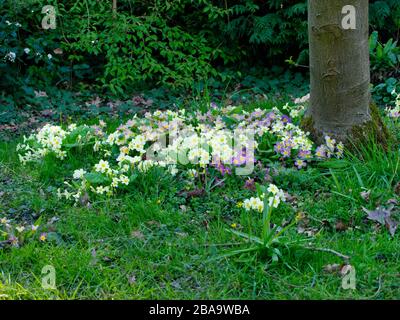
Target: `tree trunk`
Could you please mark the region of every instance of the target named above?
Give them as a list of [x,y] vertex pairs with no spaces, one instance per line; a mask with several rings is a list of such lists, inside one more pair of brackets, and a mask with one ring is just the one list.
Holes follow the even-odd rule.
[[344,142],[351,138],[355,127],[361,127],[372,121],[370,109],[371,100],[369,87],[370,79],[369,46],[368,0],[308,0],[308,10],[311,90],[310,105],[306,115],[304,126],[319,143],[327,135]]
[[117,12],[117,0],[113,0],[112,8],[113,14],[114,18]]

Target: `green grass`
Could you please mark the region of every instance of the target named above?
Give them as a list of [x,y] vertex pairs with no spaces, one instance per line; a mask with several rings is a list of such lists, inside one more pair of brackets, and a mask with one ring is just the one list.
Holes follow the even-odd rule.
[[[283,248],[283,259],[274,264],[263,254],[246,254],[229,258],[216,259],[232,248],[245,248],[246,244],[226,230],[234,222],[245,232],[257,228],[257,217],[245,213],[236,206],[237,201],[247,197],[252,193],[242,188],[245,179],[237,178],[226,181],[226,185],[203,196],[186,199],[178,192],[183,189],[183,184],[156,171],[135,181],[134,191],[108,199],[93,201],[89,207],[72,205],[56,198],[55,190],[62,185],[62,176],[76,168],[83,159],[78,155],[63,166],[51,159],[46,159],[42,166],[21,166],[15,153],[16,142],[0,144],[0,216],[12,217],[17,221],[29,221],[40,216],[49,233],[47,242],[35,240],[28,241],[18,248],[0,248],[0,299],[147,299],[399,299],[400,295],[400,240],[398,232],[393,238],[385,228],[376,228],[375,224],[366,220],[362,207],[372,209],[390,199],[400,199],[393,190],[399,179],[399,151],[395,149],[387,154],[372,144],[360,151],[361,156],[349,154],[342,160],[329,161],[302,171],[276,166],[273,176],[274,183],[296,197],[296,201],[273,213],[273,222],[279,224],[303,211],[309,220],[307,228],[313,232],[311,238],[294,228],[289,231],[288,240],[293,241],[312,242],[313,246],[335,250],[351,257],[350,262],[356,269],[356,290],[343,290],[341,275],[324,271],[324,265],[343,263],[338,256],[329,253],[291,247]],[[57,290],[44,290],[41,285],[41,270],[46,265],[53,265],[56,271]],[[371,190],[370,200],[366,201],[360,196],[360,191]],[[334,227],[340,221],[348,227],[341,232]]]

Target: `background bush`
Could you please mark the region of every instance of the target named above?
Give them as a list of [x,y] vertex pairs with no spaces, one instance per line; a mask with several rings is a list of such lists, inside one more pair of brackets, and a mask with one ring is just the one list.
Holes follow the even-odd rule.
[[[113,0],[0,0],[1,15],[0,30],[0,56],[5,57],[0,60],[2,98],[4,103],[5,93],[13,95],[13,100],[6,100],[11,104],[21,98],[25,99],[33,94],[34,89],[54,85],[60,88],[91,89],[105,92],[109,91],[120,96],[129,95],[133,91],[152,86],[163,86],[177,90],[192,88],[194,82],[212,78],[224,81],[230,80],[240,71],[245,74],[250,69],[260,69],[273,66],[285,66],[285,60],[292,56],[300,64],[308,64],[307,37],[307,9],[306,0],[269,0],[265,1],[251,0],[118,0],[116,13],[112,8]],[[373,60],[374,81],[380,83],[387,75],[394,78],[398,77],[398,64],[388,62],[399,49],[395,41],[399,39],[400,19],[400,1],[396,0],[370,1],[370,13],[371,31],[376,31],[376,42],[386,43],[392,38],[390,54],[384,50],[386,59],[377,59],[381,50],[375,45]],[[42,7],[48,4],[57,7],[57,27],[54,31],[41,29]],[[7,58],[10,51],[16,54],[14,62]],[[30,50],[29,55],[24,52],[25,47]]]

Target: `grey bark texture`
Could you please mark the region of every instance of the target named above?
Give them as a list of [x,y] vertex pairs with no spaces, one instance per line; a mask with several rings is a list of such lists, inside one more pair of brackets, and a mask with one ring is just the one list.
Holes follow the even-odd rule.
[[114,16],[117,12],[117,0],[113,0],[112,9]]
[[[306,116],[311,119],[313,135],[320,141],[326,134],[345,142],[349,136],[353,127],[371,121],[370,108],[370,92],[369,87],[370,79],[369,45],[368,0],[308,0],[308,9],[311,89],[310,105]],[[342,20],[345,16],[342,12],[342,8],[347,5],[353,5],[356,10],[356,29],[343,29]]]

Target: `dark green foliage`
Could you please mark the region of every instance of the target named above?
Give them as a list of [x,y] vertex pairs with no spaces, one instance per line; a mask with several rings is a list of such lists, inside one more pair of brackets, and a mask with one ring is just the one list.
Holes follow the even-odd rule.
[[392,38],[385,43],[380,43],[379,40],[378,32],[374,31],[370,37],[370,49],[371,69],[373,77],[371,82],[377,83],[381,82],[388,78],[392,76],[397,77],[400,75],[400,46],[398,46],[398,42],[393,40]]
[[400,22],[400,2],[397,0],[371,0],[370,3],[370,25],[373,30],[376,30],[383,34],[386,40],[390,38],[397,38],[397,41],[399,36]]
[[371,70],[371,82],[375,85],[372,91],[375,101],[382,106],[390,106],[394,105],[394,99],[395,95],[392,91],[400,92],[400,47],[397,42],[391,38],[385,43],[381,43],[379,37],[378,32],[374,31],[370,37],[370,48]]
[[[274,0],[262,1],[252,0],[218,1],[204,0],[183,0],[179,1],[163,0],[118,0],[116,14],[112,10],[112,1],[82,0],[57,1],[53,0],[0,0],[0,56],[5,57],[10,51],[16,54],[15,62],[0,58],[1,84],[0,89],[12,95],[19,106],[29,103],[29,97],[34,97],[34,90],[43,89],[51,85],[60,88],[84,90],[92,88],[97,91],[111,92],[119,96],[129,96],[133,91],[155,86],[163,86],[179,91],[192,88],[195,82],[207,80],[211,77],[219,81],[228,82],[235,78],[238,70],[246,72],[251,67],[269,67],[273,65],[285,65],[285,60],[292,56],[297,63],[307,64],[308,56],[307,25],[307,0]],[[378,31],[383,44],[389,40],[390,56],[395,48],[394,44],[398,37],[400,14],[400,3],[396,0],[371,1],[370,17],[372,30]],[[40,11],[44,5],[54,5],[57,11],[57,29],[43,30],[40,25],[44,15]],[[383,68],[392,70],[393,66],[385,64],[376,56],[378,76]],[[8,110],[15,107],[3,98],[2,104],[8,105]],[[29,54],[24,53],[25,48],[31,49]],[[16,27],[15,22],[20,22],[21,27]],[[230,68],[236,72],[225,72]],[[379,54],[378,46],[375,51]]]
[[394,89],[396,92],[400,92],[400,82],[398,79],[392,77],[387,79],[383,81],[385,82],[380,83],[374,87],[372,91],[374,99],[377,104],[381,106],[394,106],[394,101],[396,96],[397,95],[393,94]]

